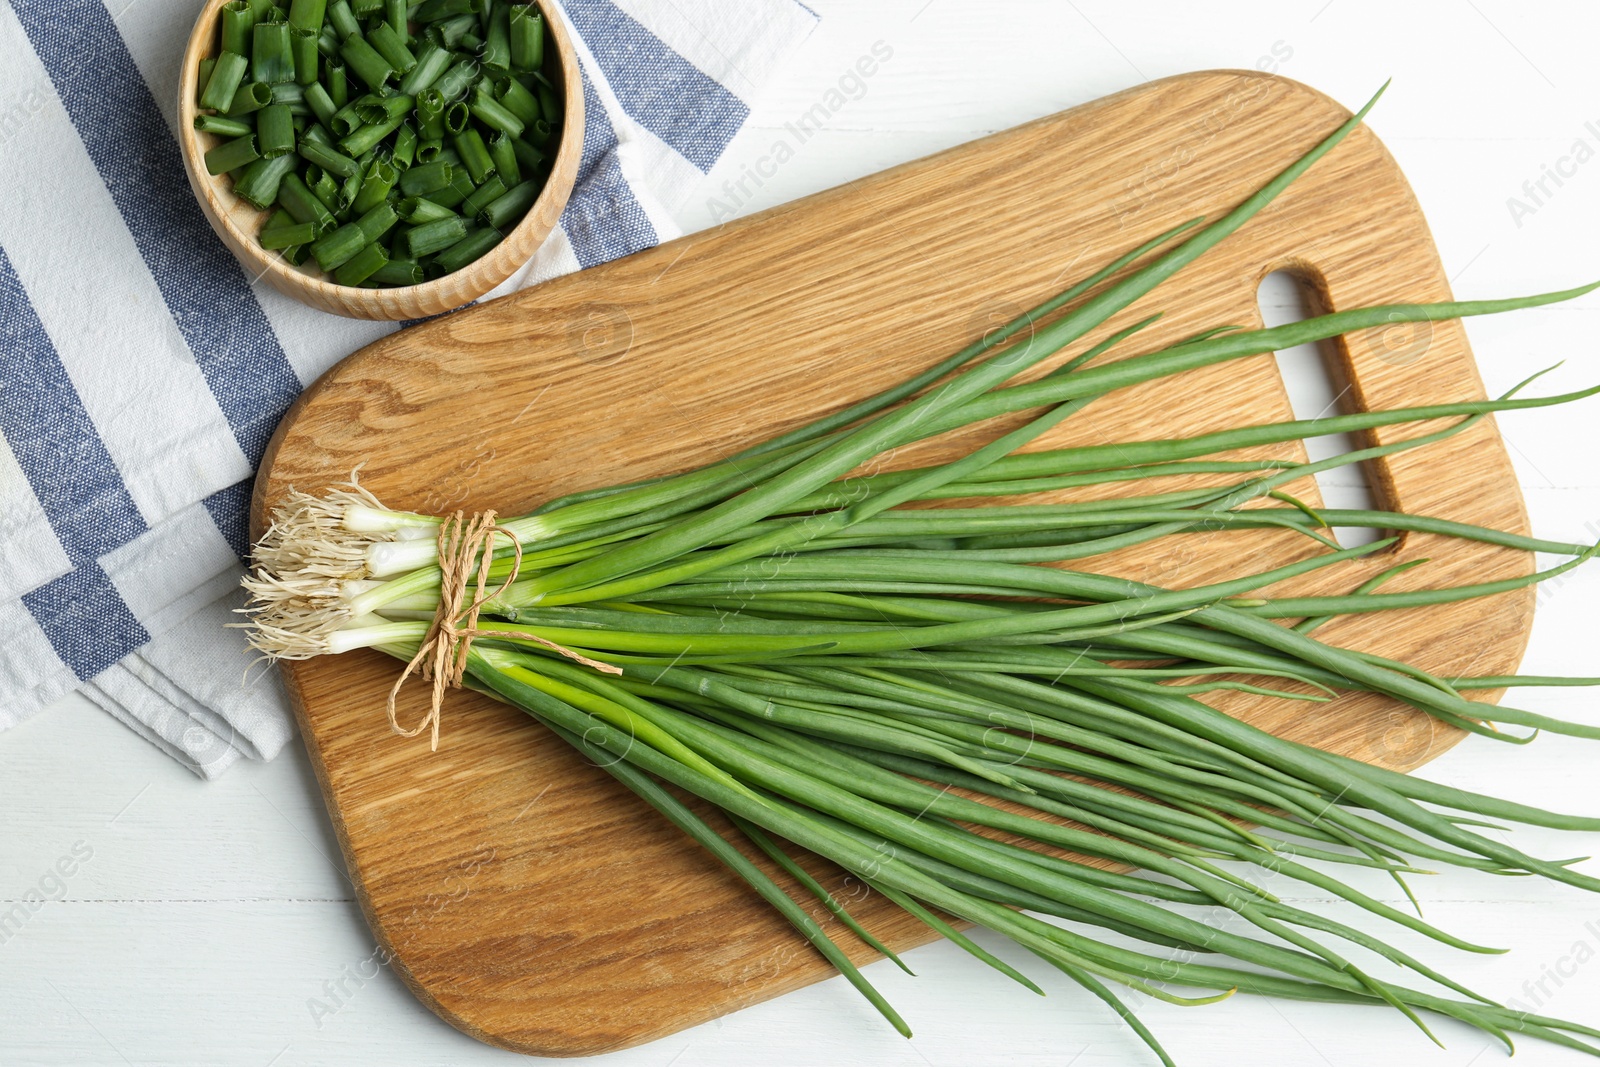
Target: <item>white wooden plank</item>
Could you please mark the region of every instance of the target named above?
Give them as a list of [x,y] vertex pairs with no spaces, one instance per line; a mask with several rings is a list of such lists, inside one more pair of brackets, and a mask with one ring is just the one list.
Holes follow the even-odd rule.
[[[93,1063],[251,1065],[386,1063],[466,1065],[523,1062],[454,1031],[422,1007],[380,962],[356,911],[344,904],[317,901],[165,902],[51,903],[3,947],[7,975],[29,976],[6,989],[4,1048],[7,1064]],[[598,1067],[663,1067],[670,1064],[745,1065],[756,1055],[774,1067],[814,1064],[969,1064],[1002,1049],[1007,1063],[1123,1065],[1144,1060],[1136,1040],[1100,1004],[988,936],[985,945],[1025,967],[1048,992],[1035,997],[946,944],[909,953],[916,979],[879,964],[869,971],[918,1033],[910,1044],[897,1036],[839,978],[638,1049],[593,1059]],[[1383,1009],[1238,998],[1214,1007],[1185,1009],[1135,1000],[1142,1015],[1180,1062],[1198,1067],[1254,1063],[1467,1065],[1489,1045],[1479,1035],[1444,1021],[1436,1029],[1448,1048],[1437,1050],[1407,1023]],[[1517,964],[1462,957],[1452,970],[1484,991],[1579,1015],[1600,995],[1600,932],[1592,906],[1568,901],[1495,905],[1495,925],[1523,947]],[[1517,1062],[1549,1066],[1581,1062],[1576,1055],[1526,1042]],[[1435,903],[1429,911],[1439,922],[1460,927],[1482,902]]]
[[295,743],[273,764],[242,762],[218,782],[206,783],[79,697],[72,697],[0,738],[0,808],[8,819],[0,850],[0,895],[34,880],[76,841],[86,841],[96,854],[71,881],[68,894],[75,898],[130,900],[230,900],[272,898],[353,899],[303,747]]

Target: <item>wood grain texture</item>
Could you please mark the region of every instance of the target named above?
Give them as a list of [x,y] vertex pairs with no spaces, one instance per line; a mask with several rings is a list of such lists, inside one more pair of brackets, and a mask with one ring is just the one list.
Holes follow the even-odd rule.
[[564,19],[547,4],[532,0],[541,7],[562,75],[558,89],[564,101],[565,117],[547,181],[530,210],[496,247],[463,269],[420,285],[372,289],[334,284],[310,257],[298,267],[276,252],[261,249],[257,235],[270,214],[236,196],[228,176],[208,174],[203,155],[223,139],[196,131],[198,62],[216,53],[220,12],[229,0],[205,0],[191,33],[178,80],[178,138],[189,183],[208,221],[221,240],[237,256],[252,279],[264,279],[276,289],[322,311],[359,318],[397,321],[431,316],[465,306],[499,285],[527,262],[553,230],[569,198],[581,158],[585,125],[581,74]]
[[[360,462],[363,482],[393,505],[424,510],[496,508],[511,513],[571,490],[685,469],[817,416],[908,375],[1127,249],[1191,216],[1227,210],[1349,114],[1336,103],[1293,81],[1245,72],[1210,72],[1170,78],[395,335],[349,358],[308,392],[281,426],[257,486],[257,520],[291,486],[310,491],[340,481]],[[362,905],[398,971],[423,1001],[463,1031],[506,1048],[547,1055],[586,1054],[637,1044],[822,978],[829,971],[764,904],[620,788],[522,715],[466,693],[451,698],[440,752],[389,736],[381,705],[396,665],[374,654],[290,665],[286,676]],[[1361,129],[1246,228],[1105,328],[1110,331],[1160,309],[1169,314],[1143,337],[1146,348],[1222,323],[1256,324],[1258,280],[1282,267],[1299,274],[1329,309],[1450,296],[1427,226],[1404,178],[1378,139]],[[1122,392],[1063,425],[1037,447],[1165,437],[1291,417],[1273,359],[1262,356]],[[1439,672],[1510,673],[1528,636],[1532,595],[1514,594],[1456,609],[1391,612],[1326,627],[1328,640],[1410,659]],[[1522,531],[1527,519],[1496,429],[1489,421],[1445,443],[1379,463],[1369,473],[1387,506]],[[1228,693],[1217,705],[1275,732],[1396,767],[1411,768],[1456,742],[1458,734],[1391,702],[1360,694],[1319,706]],[[1374,330],[1344,337],[1335,352],[1356,410],[1483,396],[1461,325],[1445,322],[1419,334]],[[1092,561],[1086,567],[1172,585],[1194,585],[1305,555],[1307,542],[1275,531],[1192,535]],[[1435,561],[1394,581],[1397,588],[1527,572],[1526,555],[1411,534],[1386,555],[1309,575],[1284,589],[1342,592],[1403,557]],[[870,899],[856,910],[896,948],[926,940],[924,931]],[[893,466],[923,463],[961,447],[949,436],[900,452]],[[1368,437],[1380,443],[1416,432],[1400,426]],[[1304,456],[1288,444],[1249,453]],[[420,689],[403,701],[410,716],[423,706]],[[1290,489],[1316,503],[1311,482]],[[839,889],[842,875],[817,867]]]

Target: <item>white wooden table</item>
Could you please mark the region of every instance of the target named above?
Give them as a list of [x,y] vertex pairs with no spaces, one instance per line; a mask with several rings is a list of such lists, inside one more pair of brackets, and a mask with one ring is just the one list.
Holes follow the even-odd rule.
[[[1600,67],[1593,58],[1600,13],[1591,3],[1284,1],[1214,5],[1087,0],[809,0],[824,18],[682,219],[690,230],[791,199],[1155,77],[1206,67],[1270,67],[1354,105],[1392,74],[1396,83],[1371,122],[1410,174],[1460,296],[1499,295],[1567,286],[1600,275]],[[243,765],[205,785],[82,700],[71,699],[0,738],[0,911],[34,890],[54,899],[18,929],[0,933],[0,1064],[517,1064],[522,1058],[472,1041],[429,1014],[378,961],[340,861],[304,752],[297,744],[272,765]],[[915,1041],[900,1040],[838,979],[601,1062],[605,1064],[1121,1064],[1154,1062],[1100,1004],[1029,966],[1051,995],[1040,1000],[940,944],[910,953],[916,980],[880,965],[871,974],[917,1030]],[[1482,991],[1549,1013],[1600,1022],[1600,898],[1526,879],[1447,876],[1412,879],[1429,918],[1468,937],[1517,948],[1509,957],[1469,957],[1433,945],[1423,954]],[[1441,1051],[1392,1012],[1242,998],[1204,1009],[1142,1004],[1142,1015],[1183,1064],[1488,1064],[1503,1054],[1484,1036],[1440,1020]],[[1589,406],[1501,418],[1538,529],[1551,538],[1600,538],[1600,408]],[[1600,812],[1600,746],[1550,737],[1522,749],[1470,741],[1427,767],[1426,775],[1572,811]],[[1565,358],[1550,389],[1595,382],[1599,298],[1571,305],[1470,324],[1469,332],[1491,392],[1542,366]],[[1544,592],[1525,671],[1599,674],[1600,570],[1591,567]],[[817,103],[879,41],[893,53],[781,167],[769,158],[787,123]],[[1593,699],[1580,690],[1524,692],[1523,705],[1599,722]],[[1600,842],[1543,832],[1518,832],[1520,846],[1551,857],[1594,852]],[[1526,1041],[1518,1064],[1580,1063],[1578,1055]],[[1292,294],[1273,288],[1265,303],[1277,318]],[[1372,892],[1391,900],[1395,889],[1373,880]]]

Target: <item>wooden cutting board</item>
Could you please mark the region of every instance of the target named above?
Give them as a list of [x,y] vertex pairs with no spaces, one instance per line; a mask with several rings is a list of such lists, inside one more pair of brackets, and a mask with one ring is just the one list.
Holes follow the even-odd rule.
[[[459,508],[519,513],[568,491],[673,472],[713,460],[898,381],[1156,234],[1201,213],[1216,217],[1322,138],[1349,112],[1295,81],[1226,70],[1169,78],[388,337],[345,360],[306,393],[280,427],[257,485],[256,522],[290,488],[320,490],[364,464],[361,480],[391,505],[437,513]],[[396,970],[424,1002],[455,1026],[491,1044],[538,1055],[587,1055],[644,1042],[827,977],[831,970],[738,881],[623,789],[525,716],[465,691],[449,698],[440,750],[390,735],[382,705],[398,665],[374,653],[285,665],[299,720],[363,909]],[[1160,309],[1168,316],[1139,339],[1140,351],[1224,323],[1258,326],[1257,283],[1271,270],[1293,270],[1328,309],[1451,297],[1429,230],[1403,175],[1376,136],[1361,129],[1237,235],[1107,327],[1112,330]],[[1165,437],[1292,417],[1274,359],[1267,355],[1124,391],[1070,420],[1037,447]],[[1532,591],[1459,607],[1384,613],[1327,626],[1326,639],[1409,659],[1441,673],[1512,673],[1527,640]],[[1445,443],[1378,463],[1368,472],[1383,506],[1523,531],[1527,520],[1497,429],[1488,422]],[[1344,339],[1334,356],[1352,411],[1482,397],[1483,390],[1459,323],[1365,331]],[[1459,734],[1392,702],[1361,694],[1320,705],[1227,694],[1218,705],[1272,731],[1394,767],[1412,768],[1455,742]],[[1311,550],[1296,534],[1261,532],[1178,536],[1086,566],[1179,587],[1263,569]],[[1526,573],[1525,554],[1411,534],[1391,553],[1315,574],[1292,589],[1342,592],[1401,558],[1431,557],[1393,588]],[[928,940],[926,929],[867,899],[855,911],[897,949]],[[895,467],[951,454],[960,443],[943,437],[895,456]],[[420,685],[407,693],[403,719],[416,722],[426,699]],[[823,881],[854,900],[839,871],[816,864]],[[1298,445],[1250,452],[1304,458]],[[1403,426],[1372,435],[1379,442],[1415,433]],[[1317,503],[1310,481],[1291,490]]]

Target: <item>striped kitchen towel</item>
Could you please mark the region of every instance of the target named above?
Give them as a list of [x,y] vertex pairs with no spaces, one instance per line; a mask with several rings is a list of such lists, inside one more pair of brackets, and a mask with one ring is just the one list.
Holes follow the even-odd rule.
[[[273,671],[249,665],[239,634],[222,628],[236,602],[252,473],[280,416],[301,390],[342,356],[395,328],[318,313],[250,280],[209,229],[188,188],[173,131],[179,63],[197,6],[150,0],[0,0],[0,236],[0,731],[76,689],[196,771],[210,777],[241,757],[270,759],[293,733]],[[557,229],[532,262],[493,295],[644,249],[679,234],[672,218],[744,123],[754,96],[817,20],[796,0],[563,0],[583,70],[587,122],[577,185]]]

